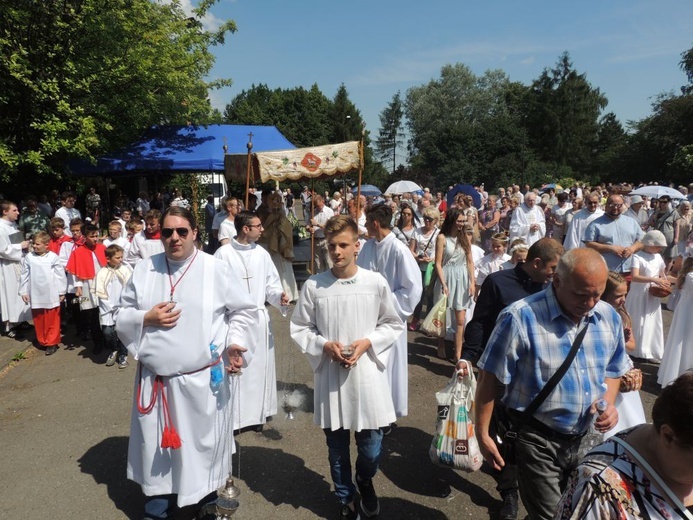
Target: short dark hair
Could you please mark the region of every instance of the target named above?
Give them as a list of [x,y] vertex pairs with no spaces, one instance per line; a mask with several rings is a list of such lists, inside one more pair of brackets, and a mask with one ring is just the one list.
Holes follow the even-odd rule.
[[70,220],[69,226],[71,229],[71,227],[79,225],[81,230],[83,230],[84,226],[84,223],[81,218],[77,217]]
[[235,216],[234,221],[234,226],[238,234],[241,233],[244,226],[250,226],[252,220],[260,217],[253,211],[249,211],[245,210],[240,212]]
[[92,224],[87,224],[83,226],[83,234],[86,236],[94,232],[99,233],[99,228],[96,226]]
[[330,236],[341,233],[345,231],[351,231],[356,239],[358,238],[359,232],[357,223],[350,216],[344,215],[337,215],[330,218],[327,222],[324,229],[325,236],[329,240]]
[[387,204],[377,204],[370,207],[366,210],[366,218],[370,220],[379,224],[380,228],[389,229],[392,221],[392,217],[393,213],[391,207]]
[[530,262],[535,259],[539,259],[544,263],[555,260],[557,258],[559,258],[564,254],[565,250],[562,244],[556,240],[551,238],[542,238],[533,244],[529,249],[527,255],[526,262]]
[[663,424],[668,424],[675,433],[680,446],[693,447],[693,371],[686,371],[671,383],[663,388],[652,407],[652,421],[657,433]]
[[145,217],[145,221],[158,218],[161,227],[163,227],[163,223],[166,217],[170,215],[171,216],[179,217],[187,220],[190,226],[193,231],[198,230],[197,225],[196,218],[190,210],[180,206],[170,206],[162,215],[158,210],[154,209],[146,213]]

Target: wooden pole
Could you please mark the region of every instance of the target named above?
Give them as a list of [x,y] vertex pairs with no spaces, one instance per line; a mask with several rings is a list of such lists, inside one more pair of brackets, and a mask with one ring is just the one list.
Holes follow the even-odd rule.
[[250,180],[252,165],[251,154],[252,146],[253,148],[252,141],[253,133],[251,132],[248,134],[249,140],[247,144],[247,163],[246,182],[245,205],[245,209],[248,210],[249,198]]
[[357,200],[357,220],[361,214],[361,198],[360,200],[361,192],[361,188],[363,172],[364,164],[364,153],[363,149],[364,145],[364,138],[363,133],[359,145],[359,175],[358,179]]
[[[315,249],[314,228],[311,232],[311,258],[310,269],[311,275],[316,274],[314,270],[314,255]],[[309,224],[310,224],[312,228],[312,221],[314,217],[314,206],[315,202],[314,197],[315,196],[314,189],[314,179],[311,179],[311,201],[310,220]]]

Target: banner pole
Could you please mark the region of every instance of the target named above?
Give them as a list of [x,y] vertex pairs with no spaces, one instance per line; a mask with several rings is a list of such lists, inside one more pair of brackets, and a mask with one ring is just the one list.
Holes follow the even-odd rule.
[[247,144],[247,164],[246,179],[245,202],[245,209],[249,210],[248,206],[249,202],[250,177],[251,173],[251,151],[253,146],[252,141],[253,133],[251,132],[248,134],[249,140]]

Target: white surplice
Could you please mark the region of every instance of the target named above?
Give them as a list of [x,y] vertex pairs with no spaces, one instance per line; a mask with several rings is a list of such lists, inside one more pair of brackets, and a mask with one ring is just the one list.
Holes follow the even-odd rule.
[[[544,212],[537,204],[530,209],[523,203],[513,212],[509,228],[509,240],[511,244],[516,238],[522,238],[530,246],[546,235],[546,226]],[[534,224],[539,224],[539,230],[530,232],[530,226]]]
[[247,290],[259,314],[257,323],[247,331],[247,348],[253,351],[252,360],[240,376],[240,412],[234,415],[234,429],[263,424],[270,417],[277,413],[277,396],[276,363],[273,337],[265,301],[277,308],[281,308],[282,285],[273,262],[265,249],[255,244],[243,245],[232,239],[230,243],[220,247],[214,256],[228,263],[241,281],[240,290]]
[[55,253],[49,251],[42,256],[32,253],[26,256],[22,264],[22,269],[19,293],[28,295],[30,299],[30,308],[35,309],[52,309],[60,306],[60,296],[65,294],[66,286],[66,275],[59,258]]
[[164,248],[161,239],[149,239],[147,238],[144,230],[134,235],[127,254],[124,256],[125,262],[134,268],[137,263],[152,256],[163,252]]
[[564,247],[566,251],[571,249],[585,247],[583,241],[585,231],[587,227],[592,221],[604,214],[602,209],[598,209],[593,212],[588,211],[585,207],[576,213],[571,221],[565,236],[564,243]]
[[25,304],[19,294],[20,279],[23,254],[21,243],[11,243],[18,241],[21,234],[16,224],[4,218],[0,218],[0,307],[3,322],[20,323],[31,319],[31,311],[29,305]]
[[[337,279],[329,270],[310,277],[304,284],[291,320],[291,336],[307,356],[314,373],[314,422],[322,428],[334,430],[341,428],[354,431],[384,427],[395,421],[396,417],[386,372],[391,346],[403,332],[404,323],[397,313],[392,293],[385,279],[378,273],[359,268],[355,276],[347,279]],[[369,339],[372,345],[351,369],[345,369],[324,352],[324,344],[329,341],[337,341],[347,346],[358,339]]]
[[402,333],[393,346],[387,369],[394,404],[397,417],[405,417],[408,413],[408,344],[406,330],[406,318],[412,314],[422,295],[422,281],[420,269],[410,250],[399,241],[393,233],[390,233],[380,241],[373,239],[368,240],[359,253],[357,260],[357,265],[380,273],[386,280],[394,297],[394,304],[399,316],[403,320]]
[[[232,445],[232,416],[237,397],[235,376],[225,376],[219,389],[213,390],[210,385],[210,369],[206,367],[213,361],[209,345],[215,345],[224,363],[228,362],[225,349],[230,344],[246,345],[247,333],[257,322],[255,306],[242,286],[242,282],[226,263],[200,251],[181,262],[170,261],[171,279],[168,273],[165,254],[155,255],[138,263],[121,296],[121,301],[114,311],[117,334],[130,353],[138,362],[128,455],[128,478],[139,483],[147,496],[176,493],[179,507],[194,504],[223,484],[230,472]],[[181,438],[182,447],[176,450],[160,448],[163,425],[163,406],[160,398],[150,413],[139,413],[137,405],[137,388],[141,385],[141,405],[149,405],[156,374],[162,376],[172,421]],[[144,326],[144,315],[157,304],[170,301],[171,281],[176,284],[173,298],[181,315],[174,328]],[[246,361],[253,356],[250,351],[243,356]]]

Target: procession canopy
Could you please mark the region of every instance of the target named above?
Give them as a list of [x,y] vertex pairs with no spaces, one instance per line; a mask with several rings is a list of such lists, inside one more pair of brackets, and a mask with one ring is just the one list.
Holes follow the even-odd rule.
[[309,178],[316,179],[321,177],[347,173],[361,168],[361,162],[359,150],[359,140],[321,146],[260,153],[254,154],[254,166],[259,174],[262,182],[273,181],[297,180]]

